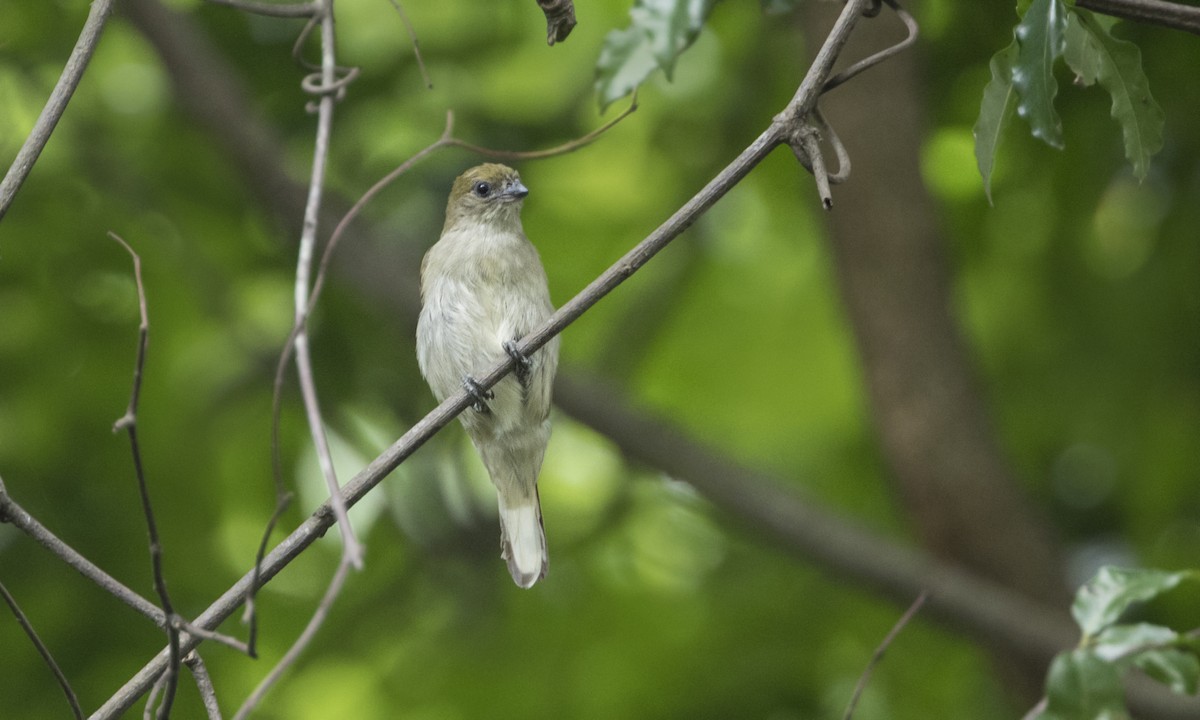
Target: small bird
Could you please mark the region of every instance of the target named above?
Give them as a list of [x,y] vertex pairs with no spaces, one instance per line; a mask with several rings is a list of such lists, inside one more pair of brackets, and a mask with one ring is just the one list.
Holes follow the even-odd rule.
[[[519,214],[528,191],[515,170],[501,164],[484,164],[468,170],[454,180],[441,236],[424,257],[421,272],[422,307],[417,328],[417,352],[420,369],[439,402],[465,387],[476,402],[458,417],[481,457],[498,494],[502,553],[515,584],[527,589],[547,574],[548,556],[536,483],[550,435],[551,389],[558,361],[558,337],[527,357],[520,353],[515,342],[547,320],[553,312],[546,276],[537,250],[524,233]],[[515,361],[516,369],[485,393],[474,379],[506,355]]]

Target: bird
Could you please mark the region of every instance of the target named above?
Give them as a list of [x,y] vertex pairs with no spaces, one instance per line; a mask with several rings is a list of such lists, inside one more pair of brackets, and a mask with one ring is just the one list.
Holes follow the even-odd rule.
[[[528,357],[519,352],[516,342],[553,315],[547,276],[537,250],[524,233],[520,215],[528,191],[516,170],[501,164],[487,163],[465,170],[452,184],[441,236],[425,255],[421,268],[421,307],[417,328],[417,359],[422,374],[439,402],[465,388],[475,402],[458,416],[497,490],[502,556],[516,585],[528,589],[548,573],[548,556],[537,482],[551,433],[550,415],[552,386],[558,363],[559,341],[557,335]],[[516,369],[487,392],[474,380],[504,357],[512,358]]]

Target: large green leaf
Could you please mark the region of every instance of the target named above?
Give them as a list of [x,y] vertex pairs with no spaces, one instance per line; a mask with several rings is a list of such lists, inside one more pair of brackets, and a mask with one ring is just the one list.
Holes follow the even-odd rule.
[[1116,622],[1130,605],[1151,599],[1175,587],[1183,580],[1196,577],[1195,573],[1183,572],[1172,573],[1154,569],[1125,569],[1112,566],[1105,566],[1079,590],[1072,606],[1072,614],[1087,638],[1097,635],[1100,631]]
[[1012,81],[1012,68],[1018,52],[1018,46],[1015,40],[1009,46],[995,54],[990,61],[991,79],[985,87],[979,116],[973,129],[976,159],[986,195],[991,203],[990,185],[995,158],[1004,132],[1011,119],[1016,107],[1016,96]]
[[1043,720],[1117,720],[1127,718],[1119,675],[1115,667],[1086,650],[1076,650],[1055,656],[1048,673],[1046,691],[1047,704],[1046,711],[1039,716]]
[[1057,93],[1057,84],[1053,72],[1054,63],[1063,51],[1067,12],[1062,0],[1033,0],[1014,31],[1019,49],[1012,73],[1012,81],[1019,95],[1017,113],[1030,124],[1033,135],[1056,148],[1063,147],[1061,120],[1054,108],[1054,99]]
[[1163,147],[1163,112],[1151,95],[1147,78],[1142,68],[1140,50],[1132,43],[1114,38],[1103,24],[1091,13],[1077,8],[1071,14],[1067,24],[1065,39],[1065,57],[1068,64],[1086,86],[1099,82],[1112,96],[1112,115],[1122,126],[1126,156],[1133,166],[1134,174],[1139,180],[1144,179],[1148,171],[1151,157]]
[[597,65],[597,90],[601,107],[605,108],[614,101],[630,93],[656,69],[661,68],[670,80],[678,56],[694,42],[716,0],[639,0],[630,11],[631,24],[627,29],[611,31],[606,37]]

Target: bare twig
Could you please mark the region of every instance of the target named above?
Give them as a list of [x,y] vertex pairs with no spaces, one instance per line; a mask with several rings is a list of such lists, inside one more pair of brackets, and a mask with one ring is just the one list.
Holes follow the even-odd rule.
[[47,549],[85,577],[107,592],[148,618],[158,626],[165,628],[166,618],[162,610],[105,572],[64,542],[44,526],[12,499],[0,481],[0,522],[11,524]]
[[868,69],[899,53],[916,43],[919,32],[919,28],[915,18],[898,4],[897,0],[882,0],[894,11],[904,24],[907,32],[906,39],[853,64],[825,82],[821,94],[828,92]]
[[191,635],[220,644],[247,655],[253,657],[247,644],[233,637],[214,631],[198,627],[189,622],[179,619],[177,622],[179,629]]
[[184,657],[183,662],[191,671],[195,681],[209,720],[221,720],[221,715],[213,683],[201,656],[196,650],[192,650]]
[[162,567],[162,548],[148,490],[137,434],[137,412],[145,365],[149,331],[147,301],[142,277],[140,257],[127,242],[114,232],[108,232],[109,236],[123,247],[132,257],[137,293],[140,319],[138,331],[137,353],[130,399],[125,414],[114,423],[113,431],[127,430],[141,502],[147,526],[154,585],[167,620],[165,627],[168,639],[170,661],[164,677],[163,699],[158,711],[159,720],[169,717],[176,690],[180,661],[179,634]]
[[433,84],[419,48],[419,42],[414,27],[398,0],[389,0],[393,6],[400,18],[410,39],[413,49],[414,56],[416,61],[424,83],[428,89],[433,89]]
[[319,2],[285,3],[257,2],[253,0],[205,0],[210,3],[234,8],[248,13],[280,18],[305,18],[315,16],[320,10]]
[[292,666],[315,636],[327,617],[329,612],[344,586],[350,567],[347,557],[343,556],[333,578],[316,610],[304,630],[284,656],[260,683],[242,705],[234,716],[234,720],[243,720],[257,706],[286,670]]
[[1100,13],[1123,19],[1153,24],[1200,35],[1200,7],[1162,0],[1076,0],[1076,6]]
[[83,29],[46,104],[0,185],[0,220],[4,217],[16,194],[36,162],[63,113],[85,70],[97,45],[106,21],[113,7],[113,0],[94,0]]
[[361,570],[364,552],[348,519],[346,505],[341,501],[338,482],[319,404],[304,321],[309,313],[309,298],[315,245],[334,110],[337,78],[332,0],[322,0],[322,10],[318,21],[321,29],[321,57],[320,80],[323,86],[318,103],[318,122],[308,195],[297,263],[294,296],[296,321],[300,328],[293,342],[299,382],[309,428],[339,527],[343,544],[343,552],[353,567]]
[[68,702],[75,717],[82,720],[83,712],[77,698],[66,677],[48,649],[38,635],[14,598],[8,591],[2,582],[0,582],[0,595],[9,607],[19,625],[33,644],[45,663],[54,675]]
[[870,660],[860,676],[844,714],[843,720],[851,720],[859,700],[869,681],[872,672],[894,640],[920,609],[927,598],[927,592],[922,592],[899,619],[875,650]]

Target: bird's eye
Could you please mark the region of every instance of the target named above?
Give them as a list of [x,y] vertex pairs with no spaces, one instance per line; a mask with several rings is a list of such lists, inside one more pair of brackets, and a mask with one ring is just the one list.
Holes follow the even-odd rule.
[[487,197],[491,192],[492,189],[490,184],[483,181],[481,181],[474,184],[473,191],[478,197],[483,198]]

